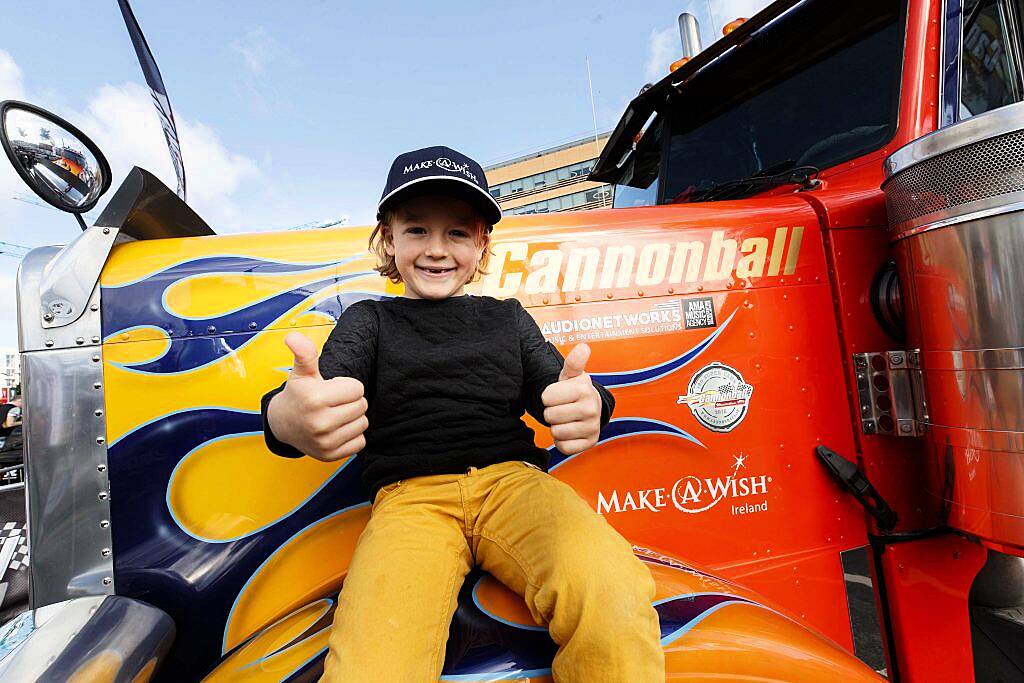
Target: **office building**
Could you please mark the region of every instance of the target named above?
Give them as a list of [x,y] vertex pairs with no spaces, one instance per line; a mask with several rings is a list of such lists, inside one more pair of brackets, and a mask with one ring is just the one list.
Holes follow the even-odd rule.
[[595,140],[593,136],[511,159],[485,168],[491,191],[505,215],[517,215],[582,210],[611,207],[614,188],[610,185],[587,181],[587,177],[611,133],[602,133]]

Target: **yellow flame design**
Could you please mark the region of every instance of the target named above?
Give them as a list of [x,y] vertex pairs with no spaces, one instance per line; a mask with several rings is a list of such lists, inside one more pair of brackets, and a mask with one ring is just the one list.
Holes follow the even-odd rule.
[[226,659],[209,675],[204,679],[204,683],[278,683],[328,646],[329,626],[298,641],[293,642],[325,615],[330,610],[331,600],[319,600],[299,608],[272,625]]
[[237,598],[228,621],[224,642],[224,652],[229,650],[279,617],[317,598],[340,590],[358,538],[369,518],[370,505],[362,505],[330,516],[305,529],[278,549],[256,572]]
[[350,460],[326,463],[308,457],[291,460],[274,455],[266,449],[263,434],[248,434],[219,439],[200,446],[182,461],[171,477],[168,495],[169,506],[177,521],[186,532],[202,540],[211,541],[226,541],[251,534],[287,516],[318,490],[329,478]]

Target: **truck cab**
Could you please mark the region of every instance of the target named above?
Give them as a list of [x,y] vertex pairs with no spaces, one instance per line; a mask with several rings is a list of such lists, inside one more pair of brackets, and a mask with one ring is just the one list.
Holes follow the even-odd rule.
[[[472,292],[520,299],[550,341],[564,350],[583,340],[592,345],[591,374],[615,395],[617,410],[594,448],[573,457],[560,454],[543,426],[531,423],[550,455],[549,473],[567,483],[627,539],[655,576],[668,675],[675,680],[1013,680],[1024,672],[1024,523],[1023,332],[1014,315],[1024,295],[1019,275],[1024,243],[1018,217],[1024,184],[1020,3],[1016,0],[777,0],[638,94],[622,115],[590,177],[615,185],[614,209],[506,217],[494,233],[491,271]],[[282,337],[297,329],[322,345],[345,306],[402,292],[375,272],[364,226],[270,234],[218,235],[156,179],[137,168],[114,194],[101,216],[69,245],[30,251],[19,272],[19,333],[25,379],[25,437],[33,608],[0,630],[0,680],[68,679],[87,671],[104,680],[315,680],[321,671],[330,623],[352,550],[370,511],[358,456],[335,463],[277,458],[264,446],[259,398],[286,378],[291,358]],[[442,681],[549,680],[554,644],[514,593],[483,573],[467,577],[451,629]]]

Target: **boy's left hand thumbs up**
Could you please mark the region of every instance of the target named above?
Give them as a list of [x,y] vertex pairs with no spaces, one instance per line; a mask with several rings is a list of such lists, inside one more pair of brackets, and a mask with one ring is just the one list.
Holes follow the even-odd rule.
[[542,392],[541,400],[545,407],[544,418],[549,425],[557,448],[567,456],[581,452],[596,443],[600,430],[601,399],[585,369],[590,353],[589,345],[579,344],[573,348],[567,356],[557,382],[550,385]]
[[590,349],[588,345],[584,343],[576,345],[566,357],[563,368],[560,373],[559,377],[559,381],[575,378],[585,373],[585,367],[590,355]]

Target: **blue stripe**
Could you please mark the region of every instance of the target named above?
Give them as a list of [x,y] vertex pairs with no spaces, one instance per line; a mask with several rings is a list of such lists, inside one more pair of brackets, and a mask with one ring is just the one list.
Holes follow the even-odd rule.
[[439,680],[444,681],[457,681],[471,683],[489,681],[497,681],[522,680],[537,676],[551,675],[551,668],[544,669],[520,670],[512,671],[475,674],[458,674],[442,675]]
[[[594,446],[624,438],[645,434],[658,434],[680,438],[706,449],[704,444],[692,435],[672,424],[648,418],[629,417],[613,419],[602,429],[599,439]],[[553,471],[570,460],[590,452],[593,447],[577,454],[567,456],[559,451],[554,445],[548,449],[549,457],[549,471]]]
[[650,382],[661,378],[681,368],[699,356],[726,328],[738,311],[737,308],[721,326],[698,344],[683,354],[663,363],[638,370],[600,374],[592,373],[591,377],[606,388],[631,386]]

